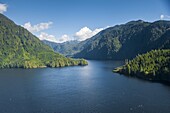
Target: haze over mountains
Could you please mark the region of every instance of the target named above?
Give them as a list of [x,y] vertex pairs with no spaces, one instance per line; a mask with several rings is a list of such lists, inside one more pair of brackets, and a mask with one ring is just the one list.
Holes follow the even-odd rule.
[[80,46],[80,42],[75,40],[73,41],[68,41],[63,43],[59,43],[51,42],[46,40],[42,40],[44,43],[48,45],[55,50],[55,51],[60,53],[66,56],[71,56],[78,52],[80,52],[80,51],[83,46]]
[[162,20],[153,22],[154,23],[147,22],[140,20],[136,21],[131,21],[125,24],[119,25],[117,25],[113,27],[108,28],[100,32],[96,35],[84,41],[80,42],[75,41],[62,43],[63,44],[52,43],[45,41],[46,44],[51,45],[53,45],[51,47],[56,51],[61,53],[67,56],[72,56],[77,58],[96,59],[100,60],[109,59],[117,60],[128,59],[134,58],[136,55],[144,53],[149,51],[153,49],[169,49],[170,47],[170,21],[166,21]]

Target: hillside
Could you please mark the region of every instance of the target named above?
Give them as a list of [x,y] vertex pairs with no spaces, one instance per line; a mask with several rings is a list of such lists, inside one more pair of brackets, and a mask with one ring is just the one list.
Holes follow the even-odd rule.
[[54,52],[50,47],[46,45],[38,39],[38,38],[22,27],[17,25],[12,21],[5,16],[1,14],[0,15],[0,62],[0,68],[14,68],[12,67],[19,68],[28,68],[47,67],[58,67],[74,65],[83,65],[88,63],[84,60],[76,60],[69,58],[67,58],[59,54]]
[[[135,57],[136,55],[141,54],[154,49],[166,49],[170,48],[170,21],[164,21],[162,20],[151,23],[142,21],[143,20],[140,20],[136,21],[132,21],[125,24],[119,25],[117,25],[113,27],[108,28],[100,32],[96,35],[91,38],[84,41],[82,45],[83,49],[78,53],[74,55],[74,57],[79,58],[94,59],[103,60],[110,59],[114,60],[131,59]],[[82,43],[81,41],[80,44]]]
[[43,44],[44,42],[45,44],[50,46],[50,47],[54,49],[54,51],[55,51],[62,54],[66,56],[72,56],[72,55],[77,53],[81,51],[79,50],[82,50],[80,46],[79,45],[80,42],[78,41],[69,41],[62,43],[58,43],[47,41],[48,40],[43,40]]
[[134,76],[149,80],[165,81],[169,81],[170,83],[170,51],[169,49],[167,50],[153,50],[145,54],[141,55],[139,55],[135,58],[134,59],[127,62],[126,63],[125,65],[114,70],[116,72],[126,74],[124,75]]

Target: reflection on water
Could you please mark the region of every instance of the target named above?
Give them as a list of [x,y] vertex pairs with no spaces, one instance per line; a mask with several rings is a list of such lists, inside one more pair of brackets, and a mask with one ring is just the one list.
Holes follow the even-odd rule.
[[89,66],[80,66],[60,68],[29,69],[0,69],[0,109],[1,113],[21,113],[19,112],[26,113],[66,113],[109,113],[118,112],[129,113],[133,112],[144,113],[170,113],[170,87],[159,83],[153,83],[133,78],[126,77],[118,74],[112,73],[112,69],[123,64],[123,62],[115,61],[89,61]]

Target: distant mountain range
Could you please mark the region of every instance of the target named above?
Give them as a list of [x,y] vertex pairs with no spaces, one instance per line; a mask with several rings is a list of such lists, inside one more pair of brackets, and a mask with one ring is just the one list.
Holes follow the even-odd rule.
[[46,45],[38,39],[38,38],[22,27],[17,25],[12,21],[5,16],[1,14],[0,15],[0,68],[30,68],[49,67],[58,67],[74,65],[84,65],[88,63],[85,60],[81,59],[77,60],[69,58],[67,58],[60,54],[53,51],[50,47]]
[[79,43],[81,42],[77,41],[69,41],[62,43],[58,43],[52,42],[45,40],[43,40],[44,43],[48,45],[55,50],[55,51],[60,53],[66,56],[71,56],[79,52],[80,52],[81,49],[82,51],[81,46],[79,46]]
[[[78,58],[92,59],[101,60],[107,60],[111,59],[114,60],[131,59],[135,57],[136,55],[148,52],[149,51],[155,49],[169,49],[170,47],[170,21],[164,21],[162,20],[151,23],[140,20],[136,21],[131,21],[125,24],[119,25],[117,25],[113,27],[108,28],[100,32],[96,35],[84,41],[80,42],[75,41],[62,43],[62,44],[53,43],[53,46],[51,46],[54,50],[63,54],[67,56],[72,56]],[[48,42],[44,41],[46,44],[51,45],[51,42]]]

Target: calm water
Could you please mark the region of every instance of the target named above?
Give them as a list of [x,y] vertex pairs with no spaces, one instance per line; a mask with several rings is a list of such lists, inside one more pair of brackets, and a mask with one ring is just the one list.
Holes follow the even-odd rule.
[[115,67],[120,66],[123,62],[105,61],[89,61],[89,65],[81,67],[75,66],[76,67],[56,68],[34,69],[0,69],[0,113],[170,113],[170,86],[165,85],[158,83],[153,83],[133,78],[129,78],[122,75],[112,73],[112,69]]

